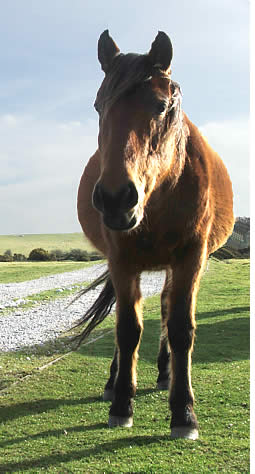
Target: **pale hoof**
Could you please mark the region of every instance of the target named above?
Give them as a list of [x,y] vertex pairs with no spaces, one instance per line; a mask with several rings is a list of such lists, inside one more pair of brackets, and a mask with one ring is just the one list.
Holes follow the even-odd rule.
[[186,439],[197,440],[199,436],[198,431],[196,428],[184,427],[173,427],[171,430],[171,439],[183,438]]
[[157,389],[160,390],[168,390],[169,388],[169,380],[167,379],[165,380],[164,380],[157,382]]
[[110,428],[119,427],[128,427],[128,428],[133,426],[133,417],[125,417],[110,415],[109,418],[109,426]]
[[103,395],[103,401],[113,401],[113,399],[114,391],[111,389],[105,389]]

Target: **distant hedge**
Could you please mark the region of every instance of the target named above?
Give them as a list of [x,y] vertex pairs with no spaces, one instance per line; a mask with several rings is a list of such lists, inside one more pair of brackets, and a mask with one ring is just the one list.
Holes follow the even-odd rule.
[[7,250],[3,255],[0,255],[0,262],[11,262],[15,261],[19,262],[30,261],[62,261],[66,260],[77,261],[93,261],[100,260],[104,257],[95,252],[88,252],[84,250],[80,249],[72,249],[65,252],[61,250],[57,249],[50,251],[48,251],[42,248],[34,248],[29,254],[28,259],[24,254],[16,253],[12,254],[11,250]]
[[[12,254],[12,253],[9,249],[2,255],[0,255],[0,262],[11,262],[15,261],[19,262],[30,261],[62,261],[66,260],[77,261],[93,261],[100,260],[104,257],[95,252],[88,252],[84,250],[80,249],[72,249],[65,252],[61,250],[57,249],[53,250],[49,252],[42,248],[36,248],[31,251],[27,259],[25,255],[17,253]],[[235,259],[250,258],[250,248],[240,249],[233,249],[227,246],[223,246],[211,255],[212,256],[220,260],[229,259]]]
[[66,252],[65,252],[61,250],[57,249],[50,252],[51,260],[61,261],[65,260],[78,261],[88,261],[101,260],[103,257],[95,252],[88,252],[84,250],[80,249],[72,249]]
[[66,252],[58,249],[53,250],[49,252],[41,248],[37,249],[33,249],[29,255],[28,260],[33,261],[62,261],[66,260],[77,261],[90,261],[101,260],[102,256],[94,252],[88,252],[84,250],[80,249],[72,249]]
[[26,261],[27,259],[25,255],[18,253],[19,254],[15,253],[13,255],[11,250],[6,250],[4,254],[2,255],[0,255],[0,262],[5,262],[22,261]]

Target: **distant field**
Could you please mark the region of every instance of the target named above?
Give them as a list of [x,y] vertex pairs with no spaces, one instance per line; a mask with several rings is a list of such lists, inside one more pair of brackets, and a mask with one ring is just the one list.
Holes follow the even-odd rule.
[[31,250],[35,248],[43,248],[49,251],[57,249],[64,251],[67,251],[71,249],[78,248],[88,251],[94,250],[93,246],[89,242],[84,236],[83,233],[67,233],[65,234],[31,234],[9,235],[0,235],[0,254],[3,254],[7,250],[11,250],[13,254],[16,253],[20,253],[28,256]]

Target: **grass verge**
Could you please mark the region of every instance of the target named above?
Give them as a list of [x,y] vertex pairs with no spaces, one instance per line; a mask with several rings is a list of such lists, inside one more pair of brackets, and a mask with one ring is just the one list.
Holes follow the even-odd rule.
[[[83,269],[95,264],[94,262],[80,262],[65,261],[61,262],[0,262],[0,283],[4,284],[11,283],[15,283],[27,281],[51,275]],[[97,261],[96,263],[100,263],[103,261]]]

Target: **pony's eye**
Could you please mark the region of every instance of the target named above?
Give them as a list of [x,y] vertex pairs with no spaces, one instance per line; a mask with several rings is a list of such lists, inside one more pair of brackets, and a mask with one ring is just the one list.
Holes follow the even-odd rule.
[[160,115],[164,113],[166,111],[167,105],[165,101],[159,101],[156,105],[155,111],[156,115]]

